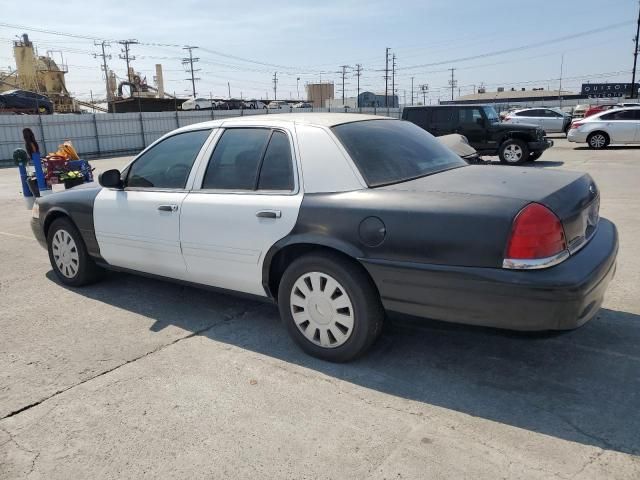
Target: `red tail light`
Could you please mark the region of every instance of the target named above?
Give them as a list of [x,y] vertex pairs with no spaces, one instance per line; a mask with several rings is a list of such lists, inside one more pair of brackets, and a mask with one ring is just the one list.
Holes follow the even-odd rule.
[[503,121],[507,122],[511,120],[511,117],[509,116],[505,116],[503,120]]
[[505,266],[512,268],[538,268],[551,265],[545,264],[538,265],[530,264],[525,267],[519,267],[511,264],[507,266],[508,260],[528,260],[547,259],[565,252],[567,248],[563,227],[557,216],[550,210],[541,204],[531,203],[520,211],[514,220],[510,237],[508,241],[505,257]]
[[584,124],[582,123],[578,122],[574,122],[570,125],[570,129],[578,128]]

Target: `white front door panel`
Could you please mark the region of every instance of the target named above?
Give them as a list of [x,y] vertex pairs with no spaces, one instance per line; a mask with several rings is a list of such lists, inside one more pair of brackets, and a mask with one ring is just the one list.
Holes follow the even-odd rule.
[[[266,295],[262,282],[262,267],[265,255],[272,245],[290,233],[295,225],[302,200],[302,195],[242,193],[209,193],[193,192],[188,194],[182,205],[180,234],[183,254],[187,267],[189,281],[262,296]],[[267,218],[258,216],[259,212],[272,212],[276,218]]]
[[141,191],[135,190],[127,191],[103,189],[96,198],[94,206],[94,225],[101,256],[111,265],[174,278],[184,279],[186,272],[186,266],[181,252],[179,235],[180,223],[180,209],[183,201],[187,194],[183,192],[163,191]]

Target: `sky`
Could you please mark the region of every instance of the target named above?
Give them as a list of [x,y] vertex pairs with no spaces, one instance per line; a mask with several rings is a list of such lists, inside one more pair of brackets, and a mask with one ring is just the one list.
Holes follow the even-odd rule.
[[[578,91],[582,82],[630,82],[638,0],[398,0],[394,1],[318,0],[250,0],[216,1],[192,0],[170,1],[162,0],[127,2],[84,0],[65,0],[63,5],[49,0],[5,1],[0,11],[0,71],[13,67],[12,40],[26,31],[41,55],[50,50],[57,61],[62,56],[69,69],[66,87],[79,99],[104,98],[104,82],[93,38],[110,40],[137,39],[141,44],[131,46],[132,64],[152,85],[156,62],[163,65],[166,91],[189,97],[191,86],[181,60],[185,54],[182,45],[198,46],[193,55],[199,57],[196,88],[198,96],[228,97],[229,86],[233,98],[273,98],[273,76],[277,72],[277,99],[304,98],[306,82],[334,81],[338,98],[342,91],[341,65],[346,65],[345,96],[356,96],[355,64],[361,64],[360,91],[384,92],[385,48],[396,54],[396,90],[401,103],[410,103],[412,76],[416,102],[421,84],[430,86],[426,102],[450,98],[450,68],[455,68],[455,96],[472,93],[482,83],[489,92],[501,87],[558,89],[562,64],[562,90]],[[108,65],[123,79],[126,75],[125,61],[119,58],[121,45],[110,43]],[[36,31],[44,30],[92,38],[79,38]]]

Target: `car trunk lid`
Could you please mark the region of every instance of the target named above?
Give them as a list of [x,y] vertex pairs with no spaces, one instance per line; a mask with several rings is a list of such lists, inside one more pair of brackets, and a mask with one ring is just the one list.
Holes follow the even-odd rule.
[[591,176],[581,172],[543,170],[539,168],[483,165],[461,167],[436,174],[379,188],[390,190],[437,192],[466,195],[501,197],[539,203],[551,209],[562,222],[569,250],[575,252],[585,244],[594,232],[599,218],[599,192]]

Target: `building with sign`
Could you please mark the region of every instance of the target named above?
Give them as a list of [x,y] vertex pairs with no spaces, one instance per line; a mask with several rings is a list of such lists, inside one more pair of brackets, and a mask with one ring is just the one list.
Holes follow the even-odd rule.
[[[587,83],[582,85],[581,90],[581,94],[588,98],[618,98],[631,97],[632,90],[631,83]],[[640,93],[640,84],[636,83],[635,86],[635,98],[638,98]]]

